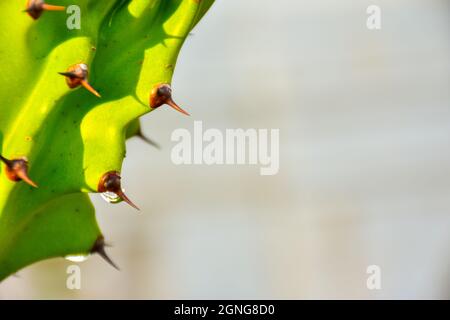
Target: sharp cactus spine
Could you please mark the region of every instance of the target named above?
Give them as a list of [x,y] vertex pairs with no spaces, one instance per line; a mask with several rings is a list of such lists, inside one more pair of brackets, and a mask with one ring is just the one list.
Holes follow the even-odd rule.
[[154,109],[155,109],[165,104],[168,105],[174,109],[188,116],[189,116],[189,114],[175,103],[172,98],[172,90],[169,84],[157,84],[152,90],[150,96],[150,106]]
[[72,66],[65,72],[59,72],[59,74],[65,76],[67,85],[72,89],[77,87],[81,85],[90,92],[96,96],[100,98],[100,94],[88,83],[88,66],[82,62],[81,64],[77,64]]
[[5,172],[7,177],[12,181],[18,182],[22,180],[33,187],[38,188],[37,184],[30,179],[28,175],[28,160],[24,157],[19,159],[15,159],[9,160],[0,155],[0,159],[5,165]]
[[[82,28],[78,30],[65,30],[66,14],[49,14],[35,22],[24,15],[22,1],[0,1],[0,30],[0,41],[5,44],[0,51],[0,61],[4,62],[4,71],[0,75],[0,154],[5,155],[27,155],[28,161],[21,159],[21,166],[28,168],[28,163],[32,164],[32,179],[40,184],[40,189],[30,188],[22,183],[11,183],[10,178],[26,180],[18,176],[12,176],[9,169],[13,160],[1,157],[7,168],[0,173],[0,281],[27,265],[46,258],[96,252],[104,256],[97,242],[103,236],[96,222],[94,210],[86,193],[100,191],[99,181],[107,172],[112,180],[106,186],[117,186],[125,153],[125,138],[142,135],[137,118],[166,103],[183,113],[188,114],[176,105],[171,98],[170,83],[177,56],[186,37],[212,4],[213,0],[113,0],[109,1],[81,0],[76,3],[82,11]],[[66,85],[83,86],[82,79],[88,84],[88,71],[79,78],[76,67],[63,73],[66,78],[67,85],[57,73],[80,60],[92,70],[89,77],[96,88],[102,95],[102,100],[83,90],[72,90]],[[40,1],[27,1],[27,13],[37,20],[45,10],[57,9]],[[55,0],[60,10],[72,4],[71,0]],[[120,189],[115,189],[123,199],[133,205]]]
[[121,186],[121,178],[120,173],[114,171],[104,174],[100,180],[98,187],[98,192],[104,193],[105,192],[111,192],[115,194],[124,201],[134,208],[140,210],[125,194]]
[[103,236],[99,236],[96,240],[90,252],[92,254],[97,254],[103,258],[106,262],[116,269],[120,271],[120,269],[112,260],[107,254],[105,249],[106,245]]

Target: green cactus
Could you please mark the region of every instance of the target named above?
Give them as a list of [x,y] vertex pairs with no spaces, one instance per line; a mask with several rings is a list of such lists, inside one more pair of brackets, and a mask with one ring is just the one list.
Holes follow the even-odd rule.
[[[50,11],[51,7],[42,7],[42,1],[14,1],[0,1],[0,59],[2,66],[0,77],[0,153],[3,166],[0,175],[0,281],[27,265],[47,258],[71,255],[85,255],[96,252],[108,259],[104,251],[103,235],[97,224],[94,209],[86,193],[110,191],[127,201],[126,196],[121,193],[119,174],[124,156],[126,138],[140,134],[139,117],[164,104],[169,104],[178,109],[171,99],[170,83],[179,51],[188,34],[210,7],[214,0],[55,0],[50,4],[67,7],[76,3],[81,9],[81,29],[70,30],[65,26],[68,15],[63,11]],[[89,87],[88,82],[102,97],[98,97],[81,86]],[[87,75],[80,67],[83,63],[89,68]],[[72,89],[68,85],[81,88]]]

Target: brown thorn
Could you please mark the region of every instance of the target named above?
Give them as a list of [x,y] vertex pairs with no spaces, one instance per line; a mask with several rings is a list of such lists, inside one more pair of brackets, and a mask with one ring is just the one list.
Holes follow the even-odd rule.
[[37,184],[31,180],[28,176],[28,174],[26,168],[20,168],[16,173],[19,178],[25,182],[33,187],[38,188]]
[[57,72],[61,75],[65,76],[67,85],[72,89],[77,87],[81,85],[90,92],[96,96],[100,98],[102,96],[88,83],[88,75],[89,73],[87,64],[82,63],[70,66],[67,71],[63,72]]
[[101,96],[89,83],[85,80],[81,80],[81,85],[90,92],[96,96],[100,98],[101,98]]
[[73,72],[58,72],[58,74],[59,74],[66,77],[73,78],[78,78],[80,77]]
[[91,250],[91,253],[95,253],[102,257],[105,261],[117,270],[120,271],[120,269],[112,260],[107,254],[105,250],[105,243],[104,238],[103,236],[99,236],[95,242]]
[[46,3],[42,0],[28,0],[27,4],[27,8],[24,11],[35,20],[39,18],[45,10],[46,11],[64,11],[66,8],[63,6],[59,6],[44,4]]
[[42,9],[48,11],[64,11],[67,9],[63,6],[52,5],[46,4],[45,3],[42,5]]
[[116,192],[117,196],[118,196],[124,201],[134,208],[138,210],[140,210],[139,207],[136,206],[126,195],[122,190],[119,190]]
[[35,20],[39,18],[42,15],[43,11],[43,4],[44,4],[43,0],[29,0],[27,3],[27,8],[23,11],[27,12],[27,14]]
[[2,161],[5,165],[10,166],[12,163],[12,161],[5,158],[1,155],[0,156],[0,161]]

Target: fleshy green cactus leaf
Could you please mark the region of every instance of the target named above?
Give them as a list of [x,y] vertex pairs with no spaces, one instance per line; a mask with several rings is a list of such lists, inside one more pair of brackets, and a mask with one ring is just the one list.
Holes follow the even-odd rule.
[[[63,11],[41,11],[35,21],[25,12],[26,1],[1,1],[0,6],[0,60],[3,66],[0,75],[0,155],[4,158],[0,175],[0,281],[20,269],[34,262],[52,257],[83,254],[101,250],[103,236],[95,219],[95,213],[86,192],[114,192],[121,198],[132,204],[120,190],[120,173],[125,153],[125,139],[142,133],[138,118],[166,103],[183,112],[172,100],[170,84],[179,51],[188,34],[210,7],[214,0],[117,0],[113,1],[81,0],[76,3],[81,8],[81,29],[69,30],[66,26],[67,14]],[[69,0],[54,0],[52,5],[68,7],[73,3]],[[39,188],[31,186],[34,181]]]

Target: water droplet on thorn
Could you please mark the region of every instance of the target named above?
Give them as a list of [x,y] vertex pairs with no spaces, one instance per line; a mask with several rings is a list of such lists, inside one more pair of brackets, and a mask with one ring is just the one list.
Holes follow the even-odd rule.
[[126,196],[121,187],[121,178],[120,174],[116,171],[111,171],[104,174],[100,180],[98,187],[98,192],[104,193],[108,192],[113,193],[134,208],[140,210],[130,199]]

